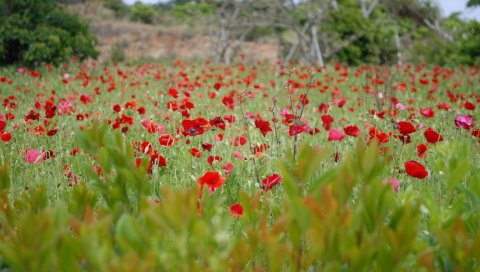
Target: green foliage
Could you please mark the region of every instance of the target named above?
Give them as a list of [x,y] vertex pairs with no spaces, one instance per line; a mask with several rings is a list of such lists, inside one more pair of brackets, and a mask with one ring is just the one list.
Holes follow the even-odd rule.
[[480,0],[469,0],[467,3],[467,7],[475,7],[480,6]]
[[477,21],[469,21],[464,27],[463,33],[467,34],[464,36],[460,34],[456,42],[460,48],[460,53],[464,58],[461,63],[463,63],[471,65],[480,63],[480,23]]
[[198,3],[194,2],[189,2],[182,4],[178,4],[172,7],[171,11],[170,12],[176,19],[183,20],[187,20],[195,16],[211,16],[215,12],[215,8],[212,4],[205,2]]
[[145,4],[141,2],[137,2],[131,7],[130,18],[133,21],[138,21],[147,24],[153,24],[155,20],[156,12],[155,8],[151,5]]
[[[428,63],[442,65],[473,64],[478,63],[479,54],[478,37],[478,23],[474,21],[465,21],[454,16],[442,18],[440,7],[436,1],[428,0],[405,0],[379,1],[368,18],[364,17],[358,0],[337,0],[339,7],[338,11],[320,1],[296,1],[292,4],[282,2],[284,6],[280,9],[267,0],[258,0],[242,9],[238,13],[238,22],[249,22],[253,28],[244,39],[248,41],[263,41],[277,34],[276,39],[283,52],[281,57],[286,57],[292,47],[297,41],[297,33],[307,26],[303,44],[294,51],[297,55],[296,59],[309,50],[309,20],[318,10],[321,15],[317,23],[319,46],[326,61],[336,61],[357,65],[364,63],[383,64],[397,64],[400,50],[403,63]],[[204,21],[206,16],[215,21],[230,20],[221,9],[228,9],[234,4],[228,0],[224,6],[215,1],[187,1],[170,1],[164,5],[169,7],[165,12],[182,23],[187,22],[190,26],[198,28],[199,20]],[[288,14],[286,19],[283,15],[276,17],[276,8]],[[234,24],[229,27],[239,33],[243,31],[241,26],[237,31]],[[468,6],[474,6],[477,1],[471,0]],[[367,7],[375,1],[367,1]],[[256,18],[254,14],[266,14]]]
[[110,54],[110,58],[111,62],[116,63],[122,62],[125,61],[125,49],[123,49],[127,46],[125,46],[121,43],[116,43],[112,49],[111,53]]
[[332,57],[342,62],[357,65],[363,63],[390,63],[395,62],[396,57],[396,53],[393,36],[393,22],[388,18],[386,14],[377,9],[372,15],[373,19],[364,19],[358,6],[358,1],[345,1],[342,7],[339,11],[331,12],[329,17],[322,29],[338,39],[338,44],[333,45],[339,49]]
[[91,57],[95,58],[98,54],[95,48],[96,38],[90,34],[87,25],[81,22],[79,18],[60,9],[54,0],[37,1],[31,0],[14,0],[10,1],[2,1],[2,5],[0,8],[0,65],[7,65],[18,63],[32,66],[42,63],[50,63],[57,64],[64,61],[73,56],[83,59],[87,57]]
[[[8,196],[8,186],[2,186],[0,200],[0,253],[6,266],[12,270],[39,271],[56,270],[69,271],[92,270],[98,271],[125,270],[147,271],[250,270],[282,270],[359,271],[448,270],[474,271],[479,268],[478,251],[480,247],[480,200],[479,171],[474,171],[465,183],[448,183],[456,189],[457,201],[450,207],[439,205],[427,191],[420,199],[412,190],[396,195],[389,185],[382,184],[380,176],[388,162],[388,155],[379,155],[378,144],[358,142],[356,150],[331,172],[315,177],[314,170],[326,159],[326,153],[305,144],[296,163],[280,162],[286,197],[275,201],[270,193],[252,195],[242,192],[239,198],[245,209],[245,215],[235,219],[225,210],[225,198],[210,196],[206,191],[199,202],[197,189],[174,190],[162,188],[160,204],[150,201],[149,180],[145,178],[145,166],[137,168],[132,158],[133,149],[122,136],[98,125],[93,127],[77,135],[78,142],[91,156],[96,157],[105,174],[102,180],[94,173],[88,176],[91,181],[76,187],[65,201],[48,204],[44,186],[10,200]],[[467,158],[467,154],[454,150],[470,150],[469,144],[452,143],[439,147],[437,162],[452,171]],[[0,171],[1,184],[8,184],[8,166],[1,166]],[[429,223],[426,227],[421,220],[429,217]],[[86,165],[82,167],[88,174],[90,168]]]
[[114,12],[117,17],[124,17],[129,13],[129,9],[127,5],[121,0],[102,0],[104,6],[110,9]]

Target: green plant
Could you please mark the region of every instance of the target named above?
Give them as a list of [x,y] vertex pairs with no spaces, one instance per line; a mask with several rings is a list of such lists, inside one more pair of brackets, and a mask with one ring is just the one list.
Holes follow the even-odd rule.
[[31,0],[14,0],[12,1],[2,1],[2,6],[0,6],[0,65],[7,65],[19,63],[31,66],[37,65],[41,63],[50,63],[57,64],[64,61],[73,56],[82,59],[89,57],[95,58],[98,54],[95,48],[96,42],[96,38],[90,34],[87,25],[74,15],[67,13],[60,8],[54,0],[37,1]]
[[115,16],[120,17],[124,17],[128,15],[129,11],[129,7],[121,0],[103,0],[103,5],[108,8],[112,10],[115,14]]
[[126,46],[122,43],[116,43],[112,49],[110,55],[110,60],[114,63],[122,62],[125,61],[125,48]]
[[130,19],[133,21],[137,21],[142,22],[146,24],[153,24],[155,20],[156,12],[155,8],[151,5],[145,4],[140,2],[136,2],[131,8]]

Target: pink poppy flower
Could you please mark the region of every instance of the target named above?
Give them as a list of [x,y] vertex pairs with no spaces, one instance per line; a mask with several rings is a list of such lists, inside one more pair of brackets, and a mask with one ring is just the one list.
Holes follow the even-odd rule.
[[44,159],[43,152],[39,151],[35,149],[27,149],[25,152],[25,161],[29,163],[36,164],[37,164],[41,163]]
[[399,190],[400,181],[396,179],[390,178],[383,180],[384,185],[385,184],[391,184],[392,188],[395,192],[398,192]]
[[470,130],[475,124],[475,122],[472,116],[471,115],[467,115],[459,114],[455,117],[454,121],[456,126],[463,129]]
[[344,134],[340,131],[335,129],[331,129],[329,132],[328,141],[341,141],[345,138],[345,134]]

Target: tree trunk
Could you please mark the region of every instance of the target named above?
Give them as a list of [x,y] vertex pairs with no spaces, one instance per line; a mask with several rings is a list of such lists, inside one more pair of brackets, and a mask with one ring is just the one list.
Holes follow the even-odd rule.
[[317,33],[318,31],[318,27],[317,25],[313,25],[311,29],[312,41],[312,47],[314,50],[316,59],[316,63],[319,67],[323,67],[324,66],[324,62],[322,54],[318,41]]

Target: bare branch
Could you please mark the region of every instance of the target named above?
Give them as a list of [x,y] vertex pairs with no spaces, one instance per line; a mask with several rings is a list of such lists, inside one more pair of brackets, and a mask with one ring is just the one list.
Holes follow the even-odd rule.
[[380,2],[380,0],[375,0],[371,3],[369,7],[367,7],[367,5],[366,0],[360,0],[363,17],[366,19],[368,19],[371,15],[376,7]]
[[444,39],[449,42],[453,42],[454,40],[452,36],[440,26],[440,24],[438,20],[432,23],[429,19],[424,18],[423,22],[431,29],[435,31],[438,35]]

